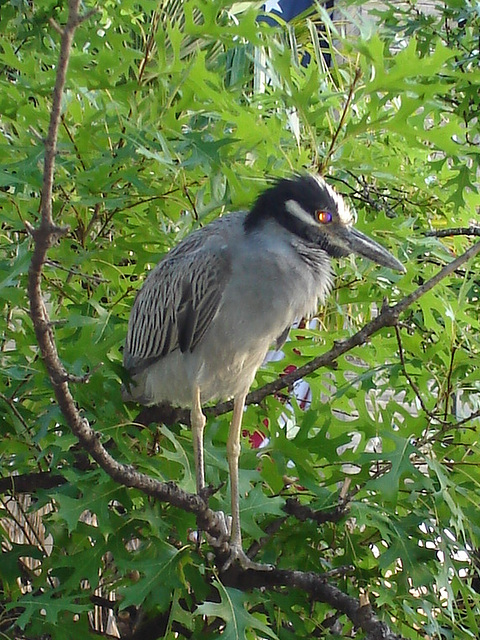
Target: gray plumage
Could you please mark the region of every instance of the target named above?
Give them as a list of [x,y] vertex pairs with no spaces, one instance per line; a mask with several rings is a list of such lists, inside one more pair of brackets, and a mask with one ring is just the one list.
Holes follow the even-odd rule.
[[[237,212],[221,218],[190,235],[161,261],[148,277],[133,306],[124,358],[125,366],[135,378],[136,386],[131,389],[132,396],[145,404],[157,404],[165,400],[176,406],[191,406],[192,385],[199,384],[204,402],[231,397],[248,389],[271,344],[289,328],[296,318],[313,312],[329,291],[332,283],[331,271],[328,258],[324,252],[313,248],[303,256],[301,242],[288,231],[269,221],[259,230],[244,237],[243,226],[247,213]],[[312,259],[311,252],[318,254]]]
[[403,266],[385,249],[353,228],[353,218],[343,199],[319,177],[309,175],[281,181],[261,195],[250,212],[236,212],[220,218],[191,234],[167,254],[148,276],[134,303],[130,318],[123,363],[133,379],[124,397],[147,405],[167,402],[174,406],[191,407],[197,475],[197,489],[200,493],[204,486],[203,453],[203,431],[205,420],[200,407],[203,403],[234,397],[236,406],[227,448],[231,473],[233,522],[231,548],[233,560],[237,559],[245,566],[253,566],[241,549],[238,497],[238,465],[240,426],[244,400],[256,373],[271,345],[285,340],[290,326],[296,319],[313,313],[331,290],[333,280],[330,259],[354,251],[391,268],[403,270]]

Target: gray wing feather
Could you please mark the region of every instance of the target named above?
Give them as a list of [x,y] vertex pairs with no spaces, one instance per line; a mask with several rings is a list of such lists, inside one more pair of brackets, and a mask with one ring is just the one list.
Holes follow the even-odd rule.
[[204,336],[217,312],[221,302],[225,286],[230,276],[230,259],[220,236],[202,238],[202,234],[198,233],[189,237],[168,254],[164,260],[159,263],[147,278],[135,301],[130,318],[127,339],[124,352],[124,366],[134,375],[160,358],[177,349],[183,352],[192,351]]
[[281,349],[285,343],[288,337],[290,330],[290,325],[288,325],[284,330],[281,335],[277,337],[275,344],[277,350]]

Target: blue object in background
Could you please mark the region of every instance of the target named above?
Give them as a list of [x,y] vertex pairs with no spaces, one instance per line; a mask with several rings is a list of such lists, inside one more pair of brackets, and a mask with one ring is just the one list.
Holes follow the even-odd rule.
[[[262,10],[264,14],[258,16],[257,21],[264,22],[272,26],[276,26],[283,22],[288,22],[309,9],[315,7],[315,0],[267,0],[262,6]],[[301,62],[302,66],[307,67],[310,61],[311,57],[309,53],[305,52],[302,57]],[[324,30],[322,26],[317,27],[321,46],[323,42],[326,42],[323,34]],[[334,0],[329,0],[323,4],[325,10],[333,9],[334,4]],[[330,65],[331,57],[329,53],[324,56],[328,67]]]
[[[267,0],[261,9],[266,13],[274,14],[279,17],[282,21],[288,22],[314,5],[314,0]],[[280,22],[273,17],[266,15],[261,15],[258,19],[274,26]]]

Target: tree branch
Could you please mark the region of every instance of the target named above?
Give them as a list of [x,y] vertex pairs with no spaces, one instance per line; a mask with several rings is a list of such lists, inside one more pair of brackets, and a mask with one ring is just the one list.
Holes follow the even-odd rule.
[[[379,314],[349,338],[335,342],[332,348],[304,365],[249,393],[246,400],[246,404],[258,404],[267,397],[293,385],[296,381],[311,374],[320,368],[331,365],[341,356],[354,348],[363,344],[373,335],[383,328],[396,325],[400,314],[437,285],[441,281],[456,271],[460,266],[480,253],[480,241],[454,260],[443,267],[438,273],[392,307],[384,302]],[[135,421],[143,425],[156,421],[171,424],[178,422],[189,424],[189,410],[173,408],[167,404],[156,407],[147,407],[140,412]],[[221,415],[233,409],[233,401],[229,400],[204,409],[206,414],[213,416]]]
[[424,235],[428,237],[439,237],[437,238],[445,237],[465,235],[472,236],[480,236],[480,226],[472,226],[470,227],[452,228],[444,229],[432,230],[424,232]]
[[327,167],[331,157],[334,151],[337,140],[344,125],[348,111],[350,107],[354,94],[355,89],[361,77],[361,71],[359,67],[357,67],[349,89],[349,91],[337,126],[331,140],[329,148],[324,158],[320,164],[318,170],[320,174],[324,173]]
[[[61,111],[61,102],[74,34],[77,27],[87,16],[79,16],[80,0],[69,0],[69,10],[67,22],[61,32],[61,44],[48,133],[45,144],[44,172],[40,212],[42,217],[38,229],[28,226],[35,243],[28,277],[28,289],[31,316],[39,346],[60,408],[69,426],[83,447],[106,473],[116,481],[128,487],[133,487],[147,495],[171,504],[196,515],[198,526],[217,540],[226,540],[220,517],[209,508],[200,496],[185,492],[172,483],[159,481],[115,460],[101,442],[101,434],[93,430],[77,408],[68,385],[69,377],[59,358],[51,323],[42,297],[41,280],[48,250],[65,229],[53,223],[52,202],[55,160]],[[257,587],[271,588],[285,586],[300,589],[314,598],[325,602],[345,614],[359,627],[365,630],[369,640],[391,640],[398,639],[383,622],[379,621],[369,605],[362,606],[359,600],[346,594],[327,582],[329,576],[292,570],[245,571],[236,565],[222,575],[226,582],[245,589]],[[480,252],[480,242],[457,259],[445,267],[433,278],[394,306],[384,305],[379,315],[348,340],[337,342],[331,350],[296,371],[250,394],[249,403],[258,402],[268,395],[288,386],[297,379],[333,361],[350,349],[362,343],[382,327],[395,325],[399,314],[464,262]],[[228,544],[224,543],[215,550],[218,557],[228,554]],[[228,402],[214,408],[217,414],[230,409]],[[345,108],[351,99],[350,95]]]
[[395,330],[397,341],[399,357],[401,365],[403,370],[403,374],[407,380],[420,404],[421,407],[424,412],[432,422],[437,422],[443,425],[448,424],[445,420],[435,416],[434,412],[429,410],[425,404],[420,390],[413,379],[407,371],[400,331],[397,325],[395,326]]
[[314,510],[310,507],[306,505],[302,505],[297,498],[288,498],[283,508],[285,512],[301,521],[312,520],[318,524],[323,524],[326,522],[337,522],[347,514],[349,510],[349,501],[343,501],[337,505],[334,509],[326,511],[327,510]]
[[85,449],[106,473],[125,486],[135,487],[146,494],[179,507],[196,515],[202,529],[220,540],[224,534],[217,515],[209,509],[200,497],[183,491],[173,483],[163,483],[118,462],[111,456],[101,442],[101,434],[95,432],[81,415],[75,404],[68,385],[69,377],[59,358],[50,320],[43,299],[41,285],[42,275],[48,249],[65,230],[54,224],[52,214],[53,183],[58,132],[61,112],[61,103],[74,34],[77,27],[84,19],[79,13],[80,0],[69,0],[69,11],[66,25],[61,31],[62,36],[48,132],[45,144],[44,170],[40,211],[41,217],[40,226],[36,229],[30,226],[29,230],[34,240],[34,248],[28,276],[28,292],[30,304],[30,313],[43,360],[46,366],[58,404],[72,431]]
[[298,589],[309,595],[314,599],[328,604],[345,615],[358,627],[365,631],[368,640],[403,640],[402,636],[394,634],[384,622],[378,619],[372,607],[368,604],[362,605],[358,599],[346,594],[336,587],[328,582],[328,575],[292,570],[275,569],[269,572],[263,571],[243,570],[235,566],[223,575],[223,582],[228,586],[243,590],[249,590],[253,588],[272,588],[285,587]]
[[49,489],[66,483],[67,481],[65,477],[61,475],[48,472],[39,472],[35,473],[18,475],[12,475],[0,478],[0,494],[9,492],[13,495],[21,493],[33,493],[39,489]]
[[459,266],[480,253],[480,242],[478,242],[461,255],[441,269],[437,274],[399,302],[392,306],[384,303],[378,316],[369,322],[350,338],[335,342],[331,349],[290,373],[285,375],[253,392],[247,396],[247,403],[259,403],[266,397],[292,385],[295,381],[308,375],[320,368],[333,363],[339,357],[355,347],[365,343],[370,337],[384,327],[393,326],[397,323],[399,315],[438,284],[442,280],[453,273]]

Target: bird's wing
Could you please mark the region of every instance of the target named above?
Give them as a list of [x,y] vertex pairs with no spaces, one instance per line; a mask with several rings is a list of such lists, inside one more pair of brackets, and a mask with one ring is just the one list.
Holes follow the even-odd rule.
[[199,243],[198,238],[188,239],[178,246],[159,263],[146,280],[135,301],[130,317],[128,333],[124,353],[124,366],[133,374],[139,372],[160,358],[177,349],[183,352],[192,351],[204,335],[218,311],[226,284],[230,276],[230,258],[221,236],[205,237],[205,242]]

